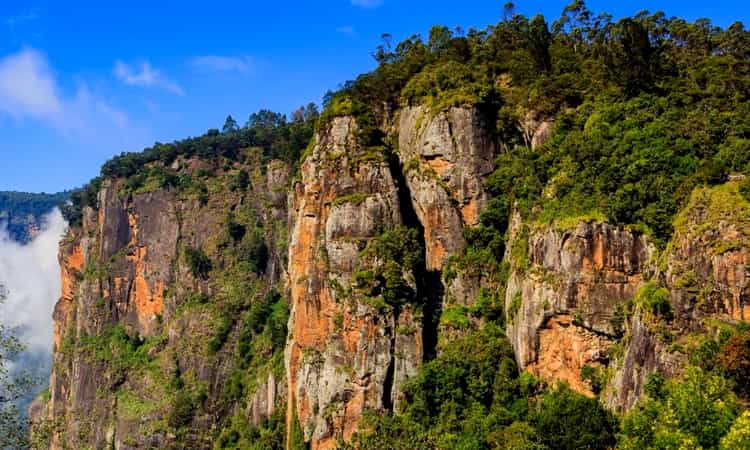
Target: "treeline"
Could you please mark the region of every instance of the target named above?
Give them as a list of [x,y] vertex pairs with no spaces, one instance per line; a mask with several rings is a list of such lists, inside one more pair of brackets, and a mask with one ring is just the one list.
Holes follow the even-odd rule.
[[255,147],[262,148],[264,158],[268,160],[277,159],[295,165],[312,137],[319,113],[315,104],[311,103],[294,111],[288,119],[286,115],[266,110],[251,114],[245,125],[240,127],[232,116],[228,116],[221,130],[211,129],[201,136],[182,140],[167,144],[159,143],[140,152],[124,153],[103,164],[101,176],[94,179],[82,188],[71,193],[70,203],[62,206],[63,214],[71,225],[80,225],[83,207],[96,206],[97,196],[102,180],[108,178],[129,178],[141,172],[151,163],[159,162],[164,166],[168,166],[179,157],[197,157],[208,160],[216,160],[220,158],[230,161],[237,161],[244,149]]
[[60,204],[66,202],[69,197],[70,192],[64,192],[53,194],[39,194],[19,192],[0,192],[0,227],[4,227],[12,240],[26,244],[30,238],[29,233],[31,225],[40,226],[42,217],[50,212]]
[[63,201],[67,200],[70,192],[64,192],[52,194],[40,194],[20,192],[0,192],[0,212],[4,212],[9,216],[30,216],[39,217],[49,212]]

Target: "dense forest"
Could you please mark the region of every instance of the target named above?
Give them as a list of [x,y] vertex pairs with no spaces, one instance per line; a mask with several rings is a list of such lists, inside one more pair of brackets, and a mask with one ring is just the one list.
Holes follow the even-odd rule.
[[38,228],[42,217],[54,208],[67,201],[69,194],[68,192],[53,194],[39,194],[16,192],[0,192],[0,222],[6,226],[9,236],[13,239],[20,242],[26,242],[29,238],[29,227],[34,227]]
[[[741,181],[740,194],[750,201],[750,34],[740,22],[723,29],[702,18],[693,22],[646,11],[618,20],[607,14],[590,11],[582,0],[574,0],[555,20],[520,15],[507,3],[501,21],[484,29],[433,27],[425,38],[417,35],[395,44],[387,34],[374,54],[378,67],[326,95],[321,113],[311,104],[288,117],[266,111],[253,114],[244,127],[228,117],[225,126],[202,136],[119,156],[103,166],[102,178],[127,177],[134,192],[148,183],[177,188],[187,183],[168,168],[177,156],[235,159],[245,147],[261,147],[264,157],[298,164],[315,130],[338,115],[356,116],[360,144],[389,157],[395,143],[382,126],[399,107],[425,104],[435,113],[454,106],[477,106],[491,119],[502,150],[486,188],[493,196],[478,228],[465,230],[470,245],[456,264],[475,265],[502,284],[508,272],[504,257],[510,213],[514,207],[527,222],[562,226],[573,219],[591,218],[638,229],[664,249],[674,232],[675,217],[696,187],[717,185],[733,178]],[[682,380],[651,376],[644,397],[632,411],[622,416],[604,409],[598,400],[580,395],[565,385],[546,385],[528,374],[520,374],[504,331],[504,314],[496,293],[469,312],[484,324],[447,344],[436,358],[426,363],[406,387],[406,405],[399,415],[371,415],[364,430],[343,448],[371,449],[456,448],[556,449],[657,448],[750,448],[750,414],[745,410],[750,397],[750,329],[746,324],[723,328],[716,336],[704,336]],[[95,206],[100,177],[84,189],[74,192],[64,214],[73,225],[79,224],[83,206]],[[554,122],[554,134],[536,149],[520,124],[531,120]],[[223,441],[227,447],[252,440],[261,431],[246,427]],[[655,305],[655,314],[668,321],[669,310]],[[600,373],[585,374],[595,387]],[[649,293],[648,302],[659,302],[657,291]],[[265,448],[282,448],[275,441]]]

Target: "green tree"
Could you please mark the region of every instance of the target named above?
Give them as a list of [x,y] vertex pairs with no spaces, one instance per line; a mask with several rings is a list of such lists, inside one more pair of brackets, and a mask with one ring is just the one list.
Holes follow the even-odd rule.
[[239,130],[239,127],[235,119],[230,115],[226,117],[226,119],[222,129],[223,134],[224,133],[231,133],[235,132]]
[[552,36],[548,28],[546,21],[542,15],[536,15],[531,21],[529,25],[529,34],[528,46],[538,71],[549,72],[552,70],[552,63],[549,50],[552,42]]
[[608,449],[614,447],[617,422],[613,415],[605,411],[597,399],[584,396],[573,391],[566,384],[560,384],[544,394],[541,400],[532,411],[530,421],[541,434],[541,441],[550,448],[559,449]]
[[651,448],[661,449],[676,448],[716,448],[720,440],[730,429],[738,412],[738,404],[729,381],[720,376],[710,372],[706,372],[696,367],[690,367],[682,379],[669,380],[665,386],[664,397],[659,399],[647,398],[637,405],[635,409],[626,415],[623,421],[618,448],[625,450]]

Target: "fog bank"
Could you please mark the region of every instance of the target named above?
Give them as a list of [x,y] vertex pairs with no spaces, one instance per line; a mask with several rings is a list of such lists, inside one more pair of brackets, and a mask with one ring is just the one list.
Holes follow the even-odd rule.
[[26,350],[16,361],[15,367],[30,371],[37,376],[44,377],[48,375],[51,362],[53,331],[52,313],[55,303],[60,296],[61,284],[59,265],[57,259],[58,244],[67,226],[58,209],[56,209],[44,218],[41,232],[26,245],[22,245],[12,240],[4,227],[0,228],[0,283],[4,288],[7,297],[0,307],[0,321],[17,329],[17,336],[26,346]]

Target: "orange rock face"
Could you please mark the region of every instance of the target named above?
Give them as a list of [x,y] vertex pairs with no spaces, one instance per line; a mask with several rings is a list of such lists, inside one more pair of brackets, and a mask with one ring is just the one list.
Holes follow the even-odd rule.
[[139,323],[143,329],[148,330],[156,317],[162,315],[164,307],[164,302],[163,293],[165,289],[164,281],[156,281],[153,287],[150,287],[145,275],[146,258],[148,253],[147,247],[138,247],[133,256],[129,256],[128,259],[133,265],[135,269],[135,275],[133,281],[133,286],[130,292],[130,303],[134,306]]
[[546,380],[565,380],[574,390],[587,395],[593,395],[591,387],[581,379],[581,369],[587,365],[596,365],[606,356],[606,352],[611,345],[612,341],[574,324],[571,316],[563,314],[552,317],[538,332],[539,355],[537,360],[527,366],[527,370],[539,378]]
[[59,348],[61,343],[63,329],[68,320],[71,306],[74,300],[79,278],[84,270],[85,258],[80,244],[76,242],[61,246],[58,257],[60,262],[61,274],[61,297],[56,306],[53,332],[54,348]]
[[82,273],[85,261],[84,255],[80,245],[73,244],[70,254],[61,255],[62,263],[61,261],[62,298],[68,301],[73,301],[74,289],[76,282],[76,277]]
[[[604,224],[583,222],[570,231],[549,229],[529,232],[527,240],[508,245],[527,246],[528,268],[516,269],[524,261],[515,261],[509,250],[506,256],[511,263],[512,270],[506,294],[506,309],[510,315],[507,332],[515,351],[519,366],[548,381],[565,380],[577,391],[590,395],[592,390],[581,377],[581,370],[585,364],[594,365],[607,362],[607,350],[618,337],[613,318],[628,299],[634,296],[653,271],[650,262],[653,248],[641,234]],[[512,226],[512,239],[520,239],[522,225],[516,217]]]
[[439,271],[443,269],[448,257],[458,254],[465,246],[463,228],[479,225],[479,213],[486,205],[487,197],[483,187],[483,178],[493,170],[496,148],[478,111],[472,109],[454,108],[435,114],[426,107],[414,107],[401,110],[399,125],[399,158],[411,168],[405,175],[413,206],[425,231],[427,270]]
[[750,276],[747,271],[750,266],[750,219],[746,210],[742,210],[742,203],[737,182],[730,182],[721,187],[699,189],[694,192],[688,206],[678,217],[680,224],[676,231],[667,256],[666,282],[671,292],[674,305],[682,321],[691,326],[699,325],[702,317],[707,313],[732,320],[750,320]]
[[[356,123],[350,118],[335,118],[328,128],[319,132],[313,154],[302,163],[302,181],[295,186],[294,205],[289,254],[289,276],[291,299],[290,337],[286,352],[289,432],[293,420],[297,419],[314,450],[335,448],[338,439],[348,439],[356,431],[361,417],[368,410],[383,410],[397,396],[398,386],[392,379],[402,380],[406,376],[389,376],[388,372],[413,371],[413,367],[395,366],[395,351],[415,352],[418,346],[411,344],[417,336],[397,340],[395,319],[371,306],[355,292],[353,278],[356,270],[367,268],[367,262],[361,260],[360,253],[369,239],[402,222],[396,186],[386,161],[358,160],[360,151],[355,138]],[[345,199],[355,193],[365,197],[362,201],[350,202]],[[410,353],[409,358],[419,361],[422,355]]]

